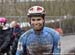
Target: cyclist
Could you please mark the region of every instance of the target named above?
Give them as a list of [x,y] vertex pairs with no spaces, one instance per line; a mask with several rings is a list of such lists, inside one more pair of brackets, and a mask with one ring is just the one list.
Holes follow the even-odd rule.
[[61,55],[59,54],[60,52],[60,43],[59,39],[60,41],[60,36],[54,29],[50,28],[44,26],[45,22],[45,13],[46,13],[43,7],[39,6],[34,6],[32,7],[28,10],[28,12],[29,22],[31,26],[32,29],[29,30],[22,35],[21,36],[18,42],[18,47],[17,48],[16,55],[53,55],[51,54],[56,55]]

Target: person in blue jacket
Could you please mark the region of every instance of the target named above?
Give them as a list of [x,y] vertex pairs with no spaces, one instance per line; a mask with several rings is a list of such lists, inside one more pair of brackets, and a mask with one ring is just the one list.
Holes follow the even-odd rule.
[[39,6],[35,6],[31,7],[28,11],[28,16],[30,19],[29,18],[29,22],[31,25],[32,29],[31,29],[27,31],[22,35],[21,36],[18,42],[17,51],[16,50],[16,55],[60,55],[60,36],[54,29],[50,28],[44,26],[45,20],[45,13],[46,13],[43,7]]

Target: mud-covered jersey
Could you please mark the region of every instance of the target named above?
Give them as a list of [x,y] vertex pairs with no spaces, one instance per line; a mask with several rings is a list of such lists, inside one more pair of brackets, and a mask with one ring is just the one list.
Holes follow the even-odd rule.
[[21,54],[25,55],[29,55],[27,54],[32,55],[49,55],[53,53],[59,53],[60,52],[59,45],[59,41],[60,37],[57,32],[56,33],[53,29],[45,27],[44,27],[42,31],[41,30],[40,34],[34,33],[36,32],[32,29],[31,29],[23,34],[19,40],[17,50],[16,55],[21,55]]

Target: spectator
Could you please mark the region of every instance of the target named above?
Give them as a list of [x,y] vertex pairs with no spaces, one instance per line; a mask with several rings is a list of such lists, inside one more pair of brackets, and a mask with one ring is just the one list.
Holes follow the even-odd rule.
[[6,53],[8,55],[9,55],[10,43],[11,38],[12,34],[13,33],[9,30],[11,29],[6,26],[7,20],[6,18],[2,17],[0,17],[0,55],[4,55]]
[[64,34],[62,28],[61,28],[57,25],[55,28],[55,29],[62,37]]
[[20,27],[20,25],[16,22],[18,21],[13,21],[10,23],[10,27],[13,34],[12,39],[11,43],[12,42],[11,44],[11,48],[10,55],[15,55],[17,47],[18,40],[20,36],[23,32],[23,31]]

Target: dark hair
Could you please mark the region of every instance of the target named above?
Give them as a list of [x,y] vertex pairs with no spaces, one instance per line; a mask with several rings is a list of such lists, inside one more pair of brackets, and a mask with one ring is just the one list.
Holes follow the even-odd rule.
[[37,13],[34,14],[31,14],[27,16],[30,17],[42,17],[44,20],[45,14]]

